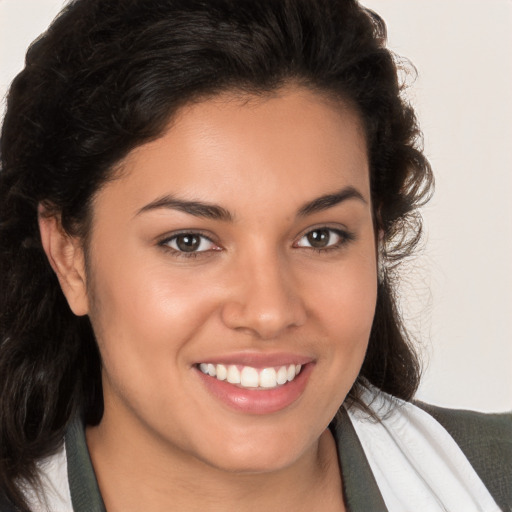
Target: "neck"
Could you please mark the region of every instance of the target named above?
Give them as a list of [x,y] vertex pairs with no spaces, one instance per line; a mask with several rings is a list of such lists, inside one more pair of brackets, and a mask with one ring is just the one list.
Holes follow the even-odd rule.
[[287,467],[274,471],[255,473],[242,473],[227,471],[214,467],[182,451],[165,447],[143,436],[135,436],[129,429],[112,429],[105,418],[99,426],[87,429],[86,436],[91,457],[107,512],[126,512],[143,510],[149,512],[176,510],[200,510],[204,512],[223,510],[235,510],[239,512],[254,512],[264,510],[304,510],[315,511],[344,510],[343,505],[341,479],[334,440],[328,429],[295,461]]

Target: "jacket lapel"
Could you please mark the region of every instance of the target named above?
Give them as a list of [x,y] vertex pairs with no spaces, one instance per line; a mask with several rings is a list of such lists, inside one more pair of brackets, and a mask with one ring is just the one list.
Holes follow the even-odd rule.
[[343,488],[345,500],[349,512],[389,512],[385,504],[354,428],[345,409],[341,408],[330,427],[336,442],[343,483]]
[[76,418],[70,425],[67,430],[65,440],[68,469],[68,475],[71,498],[74,512],[106,512],[105,507],[98,486],[86,444],[84,428],[80,418]]

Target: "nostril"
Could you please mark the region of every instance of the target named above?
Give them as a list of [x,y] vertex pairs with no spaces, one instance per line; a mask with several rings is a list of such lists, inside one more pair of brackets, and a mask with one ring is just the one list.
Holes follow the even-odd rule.
[[250,300],[243,304],[235,301],[224,304],[222,311],[222,319],[225,325],[231,329],[239,331],[246,331],[262,339],[272,339],[282,334],[285,330],[298,327],[304,323],[306,315],[304,309],[300,303],[293,304],[288,301],[282,303],[270,300],[268,301],[262,301]]

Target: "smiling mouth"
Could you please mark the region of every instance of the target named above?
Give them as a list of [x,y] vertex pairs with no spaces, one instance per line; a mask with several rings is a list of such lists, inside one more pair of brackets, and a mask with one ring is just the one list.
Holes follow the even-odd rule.
[[224,381],[242,388],[251,389],[272,389],[283,385],[294,380],[296,376],[300,374],[302,367],[300,364],[292,364],[258,369],[253,367],[247,366],[217,364],[205,363],[201,363],[197,366],[201,372],[220,381]]

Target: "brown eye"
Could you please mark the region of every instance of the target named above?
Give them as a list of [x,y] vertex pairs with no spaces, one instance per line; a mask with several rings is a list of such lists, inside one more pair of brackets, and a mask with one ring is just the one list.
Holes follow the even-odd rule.
[[183,234],[185,235],[180,235],[176,237],[176,245],[179,250],[185,252],[191,252],[195,251],[199,248],[201,241],[199,236],[195,235],[187,234]]
[[162,243],[177,252],[184,253],[195,253],[213,250],[217,247],[211,240],[204,236],[197,233],[183,233],[174,236]]
[[316,249],[320,251],[325,250],[339,248],[350,241],[354,239],[354,235],[342,230],[325,227],[313,229],[302,236],[294,245],[296,247]]
[[306,235],[306,238],[309,243],[311,247],[318,248],[323,248],[328,246],[331,239],[331,230],[327,229],[319,229],[312,231]]

